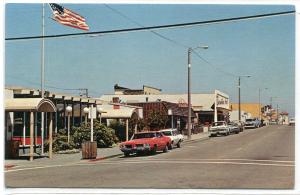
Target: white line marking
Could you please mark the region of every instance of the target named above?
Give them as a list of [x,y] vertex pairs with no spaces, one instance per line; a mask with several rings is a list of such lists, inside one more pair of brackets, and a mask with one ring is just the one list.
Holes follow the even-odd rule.
[[[151,161],[242,161],[259,162],[266,162],[283,163],[293,163],[296,161],[288,161],[272,160],[266,160],[260,159],[262,160],[252,159],[159,159],[151,158]],[[140,159],[124,159],[123,162],[126,161],[136,161]],[[143,160],[148,160],[147,158],[143,158]],[[113,161],[112,159],[111,161]]]
[[247,165],[264,166],[270,166],[287,167],[293,167],[296,165],[288,164],[273,164],[255,163],[235,162],[216,162],[210,161],[204,162],[200,162],[182,161],[124,161],[122,162],[102,162],[101,165],[105,165],[122,164],[126,163],[127,164],[145,164],[162,163],[179,164],[220,164],[237,165]]

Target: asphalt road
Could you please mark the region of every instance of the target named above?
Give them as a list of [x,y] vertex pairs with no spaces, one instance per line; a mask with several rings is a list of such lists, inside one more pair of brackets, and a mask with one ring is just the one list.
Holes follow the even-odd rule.
[[242,133],[223,137],[214,137],[204,141],[193,142],[185,145],[181,148],[176,148],[167,153],[160,153],[150,156],[144,156],[118,157],[105,160],[89,162],[81,162],[77,164],[61,166],[43,167],[28,170],[10,171],[5,171],[5,181],[6,187],[48,187],[53,188],[57,187],[78,188],[176,188],[203,189],[203,188],[228,189],[247,189],[251,188],[260,189],[292,189],[294,186],[295,164],[294,162],[295,128],[288,126],[278,126],[274,125],[257,129],[252,129],[246,130]]

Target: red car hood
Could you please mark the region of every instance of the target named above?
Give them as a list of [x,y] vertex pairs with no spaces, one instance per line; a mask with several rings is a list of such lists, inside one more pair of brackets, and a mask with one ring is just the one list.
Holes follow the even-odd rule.
[[153,138],[145,138],[141,139],[136,139],[124,142],[120,143],[124,145],[129,144],[144,144],[148,143],[153,142]]

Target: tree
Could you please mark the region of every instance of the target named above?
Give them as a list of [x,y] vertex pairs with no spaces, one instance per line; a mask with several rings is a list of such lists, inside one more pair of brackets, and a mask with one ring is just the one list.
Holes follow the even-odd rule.
[[157,110],[154,110],[150,111],[147,121],[147,125],[150,129],[151,130],[155,130],[165,128],[168,120],[168,116],[164,114]]

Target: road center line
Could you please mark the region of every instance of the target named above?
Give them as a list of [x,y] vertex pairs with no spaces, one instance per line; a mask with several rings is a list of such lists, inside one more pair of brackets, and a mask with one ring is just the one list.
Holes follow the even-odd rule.
[[102,162],[101,165],[105,165],[122,164],[152,164],[156,163],[175,164],[219,164],[238,165],[245,165],[264,166],[270,166],[287,167],[293,167],[296,165],[290,164],[277,164],[263,163],[259,163],[241,162],[224,162],[206,161],[199,162],[187,161],[124,161],[122,162]]

